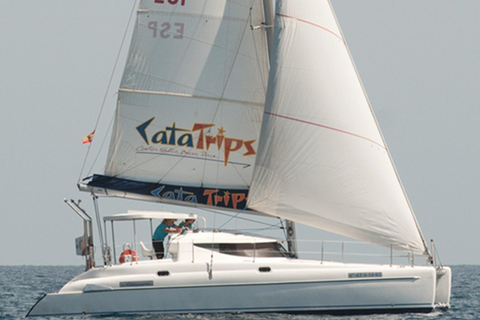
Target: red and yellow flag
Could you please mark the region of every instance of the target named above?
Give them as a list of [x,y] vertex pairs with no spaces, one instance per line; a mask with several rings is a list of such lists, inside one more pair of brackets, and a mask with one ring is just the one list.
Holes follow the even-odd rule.
[[83,144],[87,144],[92,142],[95,132],[95,130],[93,131],[85,137],[83,139]]

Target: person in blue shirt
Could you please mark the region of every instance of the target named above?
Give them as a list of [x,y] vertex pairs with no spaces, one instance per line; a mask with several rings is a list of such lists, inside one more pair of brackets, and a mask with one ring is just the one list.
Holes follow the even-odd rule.
[[164,219],[160,225],[156,229],[153,235],[152,240],[152,244],[154,248],[156,255],[158,259],[163,259],[165,255],[164,242],[166,236],[171,233],[180,233],[182,230],[182,228],[175,225],[176,219]]
[[178,225],[181,227],[183,227],[187,229],[188,230],[192,230],[196,227],[194,225],[195,219],[187,219],[185,220],[181,223]]

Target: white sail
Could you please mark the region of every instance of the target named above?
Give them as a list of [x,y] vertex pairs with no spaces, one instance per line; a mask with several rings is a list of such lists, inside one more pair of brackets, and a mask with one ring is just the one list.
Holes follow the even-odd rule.
[[424,241],[385,145],[330,4],[327,0],[313,0],[291,1],[277,1],[275,23],[274,40],[267,98],[258,155],[248,203],[249,208],[354,238],[417,253],[425,252]]
[[253,0],[221,0],[215,1],[203,0],[187,1],[145,0],[140,3],[132,42],[119,92],[119,99],[116,118],[105,172],[106,176],[136,181],[187,187],[236,188],[248,190],[255,160],[264,105],[268,72],[268,62],[265,34],[264,30],[252,30],[251,24],[260,25],[263,20],[262,2]]

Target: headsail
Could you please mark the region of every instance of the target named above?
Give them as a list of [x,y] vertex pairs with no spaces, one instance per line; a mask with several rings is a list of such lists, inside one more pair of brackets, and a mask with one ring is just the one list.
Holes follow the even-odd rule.
[[139,6],[136,24],[125,70],[120,88],[116,118],[104,176],[96,176],[87,184],[91,188],[101,188],[120,191],[126,194],[158,197],[168,200],[179,200],[235,208],[244,208],[255,161],[265,98],[268,69],[267,50],[264,30],[251,30],[250,24],[260,24],[263,20],[262,2],[254,0],[194,0],[162,1],[142,0]]
[[332,9],[328,0],[306,0],[298,1],[278,0],[276,8],[274,42],[265,113],[255,171],[248,202],[249,208],[362,240],[418,253],[425,253],[424,241],[379,130]]

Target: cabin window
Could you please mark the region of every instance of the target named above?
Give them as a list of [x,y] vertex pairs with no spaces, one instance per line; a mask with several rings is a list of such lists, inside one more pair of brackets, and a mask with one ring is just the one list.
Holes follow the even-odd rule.
[[225,254],[248,257],[289,257],[287,252],[280,243],[222,243],[220,244],[195,244],[195,246],[219,252]]
[[160,276],[169,276],[169,271],[161,271],[157,272],[157,275]]
[[271,268],[269,267],[260,267],[259,270],[259,272],[270,272],[271,270]]

